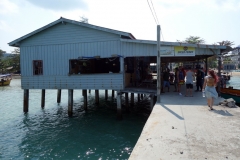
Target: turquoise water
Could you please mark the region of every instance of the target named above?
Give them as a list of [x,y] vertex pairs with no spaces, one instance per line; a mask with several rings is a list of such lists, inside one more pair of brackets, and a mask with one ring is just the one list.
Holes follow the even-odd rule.
[[228,87],[229,86],[233,86],[234,89],[240,89],[240,76],[232,76],[230,79],[229,84],[225,85]]
[[83,109],[83,99],[81,90],[74,90],[74,106],[73,117],[69,118],[67,114],[67,90],[62,90],[62,99],[60,104],[56,104],[57,94],[57,90],[46,90],[46,94],[45,109],[41,109],[41,90],[29,90],[29,112],[26,114],[23,113],[23,92],[19,79],[13,79],[10,86],[6,87],[0,87],[0,136],[0,159],[100,159],[128,159],[132,150],[140,135],[146,121],[150,113],[148,108],[149,102],[147,97],[141,101],[141,104],[136,102],[132,108],[130,108],[130,113],[123,113],[123,121],[116,121],[116,100],[109,97],[108,101],[105,101],[104,92],[100,92],[100,106],[94,106],[94,92],[88,96],[88,106],[89,110],[86,113]]

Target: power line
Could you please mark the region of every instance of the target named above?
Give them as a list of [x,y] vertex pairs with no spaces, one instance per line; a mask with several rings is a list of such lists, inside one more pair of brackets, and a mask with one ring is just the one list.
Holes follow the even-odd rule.
[[158,24],[154,15],[151,7],[150,6],[149,1],[147,0],[149,8],[150,8],[151,12],[156,24]]
[[155,16],[157,20],[158,26],[159,24],[159,23],[157,15],[155,11],[154,6],[152,2],[152,0],[150,0],[155,14]]
[[163,32],[162,34],[162,29],[160,31],[164,42]]

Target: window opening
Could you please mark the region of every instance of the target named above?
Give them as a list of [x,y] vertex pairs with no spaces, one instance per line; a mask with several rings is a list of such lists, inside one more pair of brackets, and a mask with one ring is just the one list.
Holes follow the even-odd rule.
[[33,60],[33,75],[43,75],[43,61],[41,60]]

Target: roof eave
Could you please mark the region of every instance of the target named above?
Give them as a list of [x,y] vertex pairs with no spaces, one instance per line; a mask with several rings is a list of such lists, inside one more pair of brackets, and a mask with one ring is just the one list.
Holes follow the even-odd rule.
[[8,46],[19,47],[19,45],[16,45],[16,44],[25,39],[46,29],[55,25],[59,23],[70,23],[86,27],[107,32],[115,34],[123,35],[132,38],[130,39],[135,39],[135,37],[130,33],[114,30],[102,27],[100,27],[98,26],[85,23],[72,20],[71,20],[64,18],[61,17],[61,18],[53,22],[38,29],[25,35],[26,36],[23,36],[13,41],[8,43],[10,45]]

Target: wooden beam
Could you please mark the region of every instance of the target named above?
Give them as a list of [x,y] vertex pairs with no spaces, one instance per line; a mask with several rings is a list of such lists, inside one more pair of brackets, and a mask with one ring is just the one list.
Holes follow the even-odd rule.
[[99,104],[99,90],[95,90],[95,104]]
[[41,102],[41,107],[44,108],[45,106],[45,89],[42,89]]
[[61,101],[61,89],[58,89],[57,94],[57,103],[60,103]]
[[126,92],[125,95],[125,102],[126,110],[128,113],[129,109],[129,101],[128,92]]
[[131,93],[131,106],[135,105],[134,104],[134,93]]
[[121,100],[122,94],[120,91],[117,91],[117,119],[120,120],[122,119],[122,104]]
[[28,112],[29,104],[29,90],[28,89],[24,89],[24,94],[23,107],[23,112],[27,113]]
[[112,90],[112,100],[115,96],[115,92],[116,91]]
[[108,90],[105,90],[105,100],[109,99],[108,98]]
[[73,113],[73,89],[68,89],[68,116],[71,117]]
[[87,90],[83,90],[83,94],[84,102],[84,110],[87,110],[87,104],[88,106],[87,97]]

